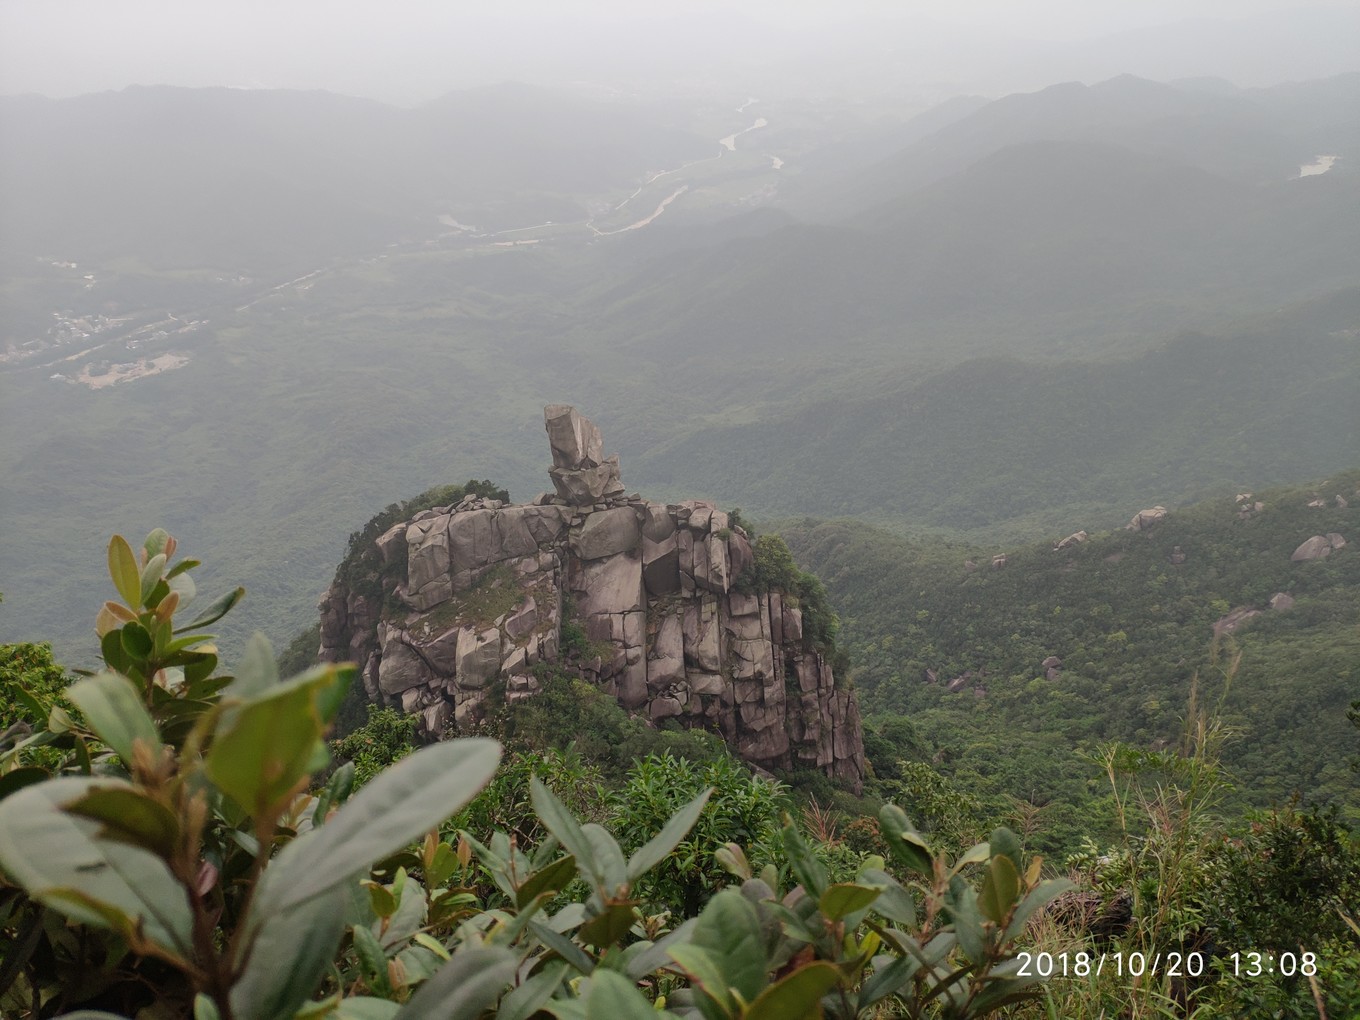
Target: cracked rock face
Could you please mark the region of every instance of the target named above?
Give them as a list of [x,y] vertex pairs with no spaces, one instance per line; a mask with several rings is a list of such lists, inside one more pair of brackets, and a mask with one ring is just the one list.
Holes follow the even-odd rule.
[[694,500],[666,505],[624,495],[616,457],[605,458],[599,429],[569,405],[545,407],[555,493],[519,507],[471,496],[453,507],[423,512],[376,540],[384,563],[405,559],[405,581],[388,581],[381,604],[335,583],[321,601],[323,659],[358,662],[368,696],[417,715],[420,735],[431,740],[476,728],[489,687],[500,679],[512,703],[535,694],[534,664],[558,662],[566,605],[591,644],[571,665],[641,718],[717,732],[742,758],[767,768],[813,767],[860,790],[864,774],[860,716],[853,691],[837,687],[830,664],[804,637],[797,599],[777,591],[747,595],[732,586],[753,560],[748,536],[710,502]]

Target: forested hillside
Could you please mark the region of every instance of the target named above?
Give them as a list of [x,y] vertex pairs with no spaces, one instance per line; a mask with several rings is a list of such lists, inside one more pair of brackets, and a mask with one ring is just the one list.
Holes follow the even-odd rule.
[[[798,558],[822,576],[841,615],[843,636],[870,730],[889,743],[865,742],[872,762],[881,767],[904,749],[996,812],[1015,811],[1013,797],[1041,808],[1038,825],[1048,845],[1066,846],[1094,820],[1114,824],[1104,778],[1090,760],[1103,742],[1119,740],[1150,751],[1177,747],[1194,699],[1218,712],[1232,733],[1222,752],[1236,786],[1223,805],[1230,812],[1290,802],[1337,806],[1351,823],[1360,818],[1360,794],[1349,762],[1360,748],[1360,736],[1346,719],[1347,705],[1360,696],[1360,640],[1354,608],[1360,603],[1359,471],[1350,471],[1311,485],[1223,497],[1173,512],[1142,530],[1115,530],[1055,550],[1055,543],[985,548],[944,541],[909,540],[860,524],[809,520],[780,527]],[[1340,533],[1348,543],[1324,558],[1296,562],[1290,558],[1306,539]]]

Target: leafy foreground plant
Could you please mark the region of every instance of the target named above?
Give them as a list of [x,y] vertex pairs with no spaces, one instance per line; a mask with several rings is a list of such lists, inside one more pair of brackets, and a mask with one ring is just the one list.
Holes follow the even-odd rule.
[[[932,852],[899,809],[884,808],[882,830],[906,885],[873,858],[850,883],[834,883],[791,821],[782,830],[791,875],[766,867],[757,877],[735,843],[718,850],[718,860],[743,883],[717,893],[699,915],[667,931],[667,916],[645,917],[639,909],[639,884],[677,849],[701,815],[710,791],[687,803],[629,857],[602,826],[583,824],[536,778],[530,784],[531,803],[548,838],[530,854],[501,831],[482,844],[463,833],[456,846],[439,840],[437,826],[489,782],[501,752],[492,740],[461,739],[426,747],[380,773],[351,797],[353,765],[338,769],[323,789],[307,793],[311,775],[329,763],[324,736],[352,678],[351,669],[324,665],[281,682],[266,641],[254,639],[236,677],[220,676],[208,635],[185,633],[215,621],[242,595],[238,588],[192,623],[177,627],[175,613],[192,598],[188,559],[171,567],[175,541],[158,530],[136,556],[120,536],[110,542],[109,572],[123,601],[107,603],[97,621],[107,670],[72,685],[67,695],[81,717],[37,702],[46,727],[0,758],[0,864],[9,880],[0,925],[12,933],[0,964],[0,1006],[18,1016],[51,1017],[71,1003],[135,1011],[155,999],[144,1016],[226,1020],[376,1020],[445,1017],[704,1017],[905,1016],[980,1017],[1037,992],[1010,951],[1030,916],[1068,884],[1039,881],[1039,860],[1024,865],[1016,837],[1003,828],[953,862]],[[65,752],[55,775],[17,765],[26,744]],[[474,853],[493,890],[467,883]],[[112,999],[130,985],[142,989],[142,1002]],[[116,1014],[87,1008],[69,1017],[108,1018]],[[62,953],[88,966],[61,970]],[[971,867],[983,872],[977,888],[964,876]]]

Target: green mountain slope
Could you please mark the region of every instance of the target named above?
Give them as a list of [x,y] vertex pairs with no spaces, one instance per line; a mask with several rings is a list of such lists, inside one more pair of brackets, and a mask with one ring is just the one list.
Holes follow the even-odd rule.
[[[1025,519],[1027,526],[1069,531],[1124,521],[1144,500],[1174,506],[1208,490],[1291,481],[1347,467],[1360,447],[1360,290],[1353,290],[1253,321],[1253,325],[1221,337],[1188,336],[1125,361],[1037,363],[982,358],[920,381],[907,372],[876,379],[876,390],[791,409],[756,423],[707,429],[674,446],[639,454],[634,475],[647,483],[700,486],[721,499],[766,513],[862,515],[880,520],[981,532]],[[696,443],[740,451],[727,461],[698,465],[687,462],[685,450]]]
[[[1056,551],[1051,543],[993,550],[951,543],[907,540],[857,523],[807,521],[779,527],[800,561],[821,575],[842,618],[842,636],[871,729],[904,718],[921,741],[915,753],[982,799],[1004,804],[1005,795],[1053,806],[1048,837],[1060,843],[1079,810],[1098,810],[1104,781],[1082,755],[1113,738],[1152,750],[1176,745],[1196,676],[1201,704],[1217,704],[1236,735],[1225,752],[1237,784],[1227,810],[1285,802],[1297,791],[1310,801],[1337,804],[1353,824],[1360,816],[1360,786],[1346,763],[1358,740],[1344,713],[1360,690],[1360,472],[1352,469],[1310,486],[1263,491],[1239,502],[1230,495],[1178,511],[1143,531],[1117,530]],[[1348,543],[1324,559],[1292,563],[1290,554],[1310,536],[1338,532]],[[1214,653],[1214,623],[1240,607],[1261,610],[1226,635]],[[1278,592],[1296,600],[1290,608],[1268,609]],[[1052,655],[1062,661],[1051,674],[1043,664]],[[1005,567],[993,568],[992,555],[1004,551]],[[880,748],[880,764],[893,750]]]

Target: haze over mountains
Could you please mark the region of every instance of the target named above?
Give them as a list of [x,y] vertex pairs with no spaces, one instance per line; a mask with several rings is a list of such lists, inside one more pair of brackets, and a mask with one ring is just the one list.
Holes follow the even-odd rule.
[[985,100],[959,98],[927,113],[793,99],[602,99],[519,85],[461,91],[409,110],[323,93],[155,87],[52,101],[32,96],[0,99],[3,289],[6,520],[0,636],[79,637],[66,623],[93,616],[102,543],[87,522],[137,532],[164,523],[217,571],[253,591],[243,621],[283,640],[305,621],[349,534],[379,507],[441,481],[490,476],[524,499],[545,486],[526,435],[544,403],[570,400],[595,417],[622,452],[631,482],[653,496],[706,494],[764,515],[847,514],[989,540],[1110,526],[1154,501],[1172,505],[1224,487],[1300,482],[1354,465],[1358,424],[1360,73],[1245,90],[1221,81],[1119,78]]

